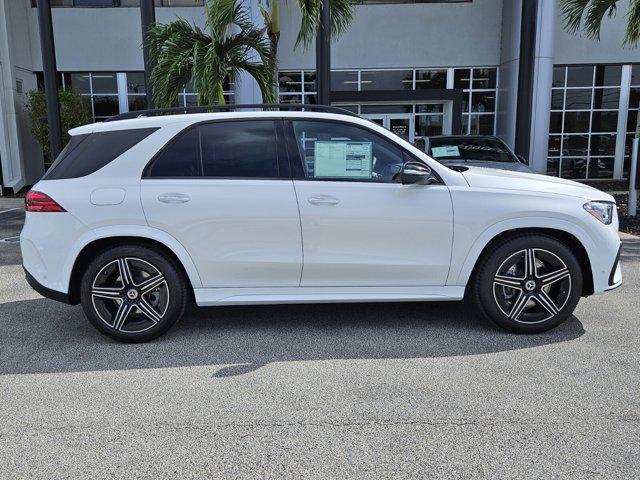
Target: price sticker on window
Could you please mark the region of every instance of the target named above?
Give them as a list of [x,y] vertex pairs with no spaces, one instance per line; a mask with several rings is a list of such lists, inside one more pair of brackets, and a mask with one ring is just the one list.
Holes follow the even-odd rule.
[[460,154],[458,146],[443,146],[441,147],[432,147],[431,150],[432,155],[434,158],[453,157],[460,157]]
[[368,179],[372,178],[372,142],[316,141],[314,151],[315,162],[314,169],[314,178],[349,178]]

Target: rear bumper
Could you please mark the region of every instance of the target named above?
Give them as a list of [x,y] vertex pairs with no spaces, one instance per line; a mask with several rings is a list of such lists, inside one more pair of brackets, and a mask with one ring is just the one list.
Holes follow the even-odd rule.
[[28,284],[37,292],[43,296],[50,299],[68,304],[72,304],[68,294],[63,292],[56,291],[46,287],[38,282],[26,269],[23,265],[25,273],[25,277]]

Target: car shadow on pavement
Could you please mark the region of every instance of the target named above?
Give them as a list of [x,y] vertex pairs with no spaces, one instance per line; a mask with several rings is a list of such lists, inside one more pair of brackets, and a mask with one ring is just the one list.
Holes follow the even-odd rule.
[[540,335],[518,335],[503,331],[476,313],[466,303],[390,303],[295,305],[189,308],[181,322],[174,326],[165,336],[147,344],[119,344],[99,334],[84,317],[80,307],[63,305],[44,299],[0,303],[0,375],[31,373],[100,371],[193,366],[215,366],[214,377],[228,377],[247,373],[273,362],[340,359],[431,358],[473,355],[529,348],[573,340],[585,333],[581,322],[573,316],[558,328]]

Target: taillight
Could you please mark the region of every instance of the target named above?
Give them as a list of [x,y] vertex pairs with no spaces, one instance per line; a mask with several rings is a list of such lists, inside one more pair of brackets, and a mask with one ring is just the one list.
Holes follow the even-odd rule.
[[66,212],[66,210],[46,194],[36,191],[29,191],[25,197],[25,210],[31,212]]

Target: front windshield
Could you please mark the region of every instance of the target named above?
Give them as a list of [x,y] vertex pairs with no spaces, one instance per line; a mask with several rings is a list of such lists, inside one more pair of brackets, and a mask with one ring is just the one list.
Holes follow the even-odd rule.
[[469,162],[494,162],[511,163],[518,161],[509,150],[498,140],[489,138],[485,139],[448,139],[444,138],[442,139],[433,139],[430,143],[431,156],[438,161],[444,164],[450,163]]

